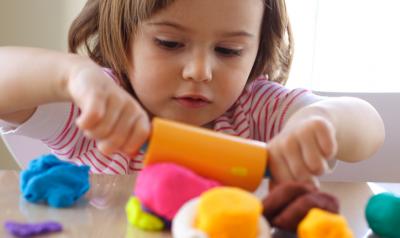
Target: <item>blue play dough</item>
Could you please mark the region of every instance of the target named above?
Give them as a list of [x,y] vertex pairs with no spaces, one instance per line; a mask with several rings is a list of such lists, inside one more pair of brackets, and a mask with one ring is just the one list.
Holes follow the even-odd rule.
[[30,202],[36,203],[45,202],[52,207],[60,208],[63,207],[68,207],[74,204],[76,200],[77,200],[89,190],[89,165],[78,166],[68,162],[59,160],[55,155],[44,155],[30,162],[28,169],[22,172],[20,176],[20,187],[24,198]]

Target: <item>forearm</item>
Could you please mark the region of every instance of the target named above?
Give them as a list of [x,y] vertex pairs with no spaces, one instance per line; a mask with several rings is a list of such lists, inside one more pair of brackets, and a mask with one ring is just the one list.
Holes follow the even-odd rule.
[[338,148],[336,159],[349,162],[354,162],[366,159],[368,158],[378,150],[383,143],[385,135],[383,121],[375,109],[368,103],[360,99],[347,97],[341,97],[339,98],[328,98],[305,107],[296,112],[288,121],[286,126],[290,126],[290,124],[295,123],[299,120],[304,120],[311,116],[320,116],[330,121],[335,129]]
[[29,115],[29,111],[34,111],[37,106],[46,103],[70,100],[65,88],[65,83],[74,66],[79,58],[78,56],[41,49],[6,47],[0,47],[0,118],[3,119],[18,122],[24,113]]

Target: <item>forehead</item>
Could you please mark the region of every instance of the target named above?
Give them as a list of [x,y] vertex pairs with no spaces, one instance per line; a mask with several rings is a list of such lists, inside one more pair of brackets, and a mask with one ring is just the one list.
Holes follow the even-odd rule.
[[245,30],[255,34],[259,31],[264,10],[264,5],[262,0],[176,0],[167,7],[158,12],[146,21],[170,21],[194,30],[213,30],[217,31],[238,30]]

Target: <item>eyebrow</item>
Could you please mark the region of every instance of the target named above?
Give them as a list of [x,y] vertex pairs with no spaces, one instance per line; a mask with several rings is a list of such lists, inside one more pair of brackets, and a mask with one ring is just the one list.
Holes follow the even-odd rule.
[[159,22],[150,22],[147,24],[154,26],[165,26],[178,29],[178,30],[185,31],[189,31],[189,29],[183,26],[173,22],[167,21],[161,21]]
[[[154,26],[165,26],[177,29],[183,31],[190,32],[190,29],[187,28],[179,24],[173,22],[167,21],[160,21],[158,22],[150,22],[147,24]],[[242,36],[252,38],[256,36],[246,31],[234,31],[232,32],[225,32],[221,33],[222,36],[227,37],[235,37]]]

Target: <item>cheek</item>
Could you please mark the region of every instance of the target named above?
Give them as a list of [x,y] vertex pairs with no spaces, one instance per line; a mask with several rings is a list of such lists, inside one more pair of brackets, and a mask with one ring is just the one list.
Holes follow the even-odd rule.
[[244,64],[241,65],[237,65],[236,67],[232,67],[228,70],[225,71],[225,77],[226,81],[223,86],[221,84],[222,88],[221,90],[229,91],[233,94],[237,95],[241,93],[243,89],[246,85],[251,68]]
[[150,62],[141,58],[137,59],[137,57],[134,62],[133,68],[131,72],[130,77],[131,83],[134,89],[138,91],[143,91],[143,90],[147,91],[150,88],[156,87],[156,83],[154,79],[156,79],[157,70],[154,69],[157,68],[154,64],[147,64],[143,62]]
[[167,75],[167,72],[163,71],[160,67],[153,65],[150,67],[143,64],[138,66],[138,70],[135,70],[131,79],[131,83],[134,90],[138,98],[145,106],[149,107],[153,107],[157,104],[161,102],[172,95],[174,91],[174,85],[173,80],[171,75]]
[[139,72],[135,72],[135,73],[131,78],[131,83],[134,90],[137,96],[142,97],[147,95],[151,95],[159,86],[156,79],[155,81],[153,75]]
[[239,97],[243,90],[246,85],[247,78],[244,79],[236,82],[235,83],[231,90],[232,90],[234,99],[235,100]]
[[174,83],[178,78],[177,72],[178,73],[176,64],[171,64],[172,60],[167,58],[163,57],[155,52],[148,52],[138,51],[135,59],[131,76],[132,87],[133,86],[135,90],[144,90],[144,93],[152,93],[148,90],[158,90],[163,89],[168,90]]
[[244,76],[240,78],[236,76],[236,77],[227,78],[224,83],[219,84],[218,88],[215,91],[217,97],[221,99],[221,106],[225,107],[227,106],[231,106],[238,98],[242,92],[246,84],[246,77]]

